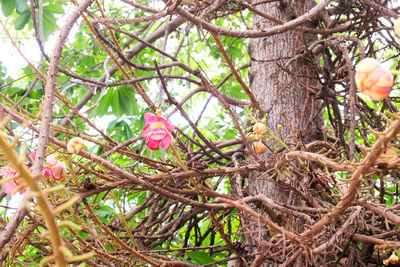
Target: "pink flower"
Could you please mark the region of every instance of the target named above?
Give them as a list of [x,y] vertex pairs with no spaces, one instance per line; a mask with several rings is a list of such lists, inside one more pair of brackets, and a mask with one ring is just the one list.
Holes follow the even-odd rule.
[[[13,194],[15,191],[23,181],[23,179],[19,177],[10,181],[1,184],[2,189],[4,193],[9,194]],[[15,169],[13,165],[9,164],[8,165],[0,169],[0,173],[3,178],[10,178],[16,175],[17,175],[17,171]],[[23,188],[20,190],[20,194],[24,193],[27,190]]]
[[145,140],[148,140],[147,145],[150,149],[154,150],[158,150],[161,141],[161,146],[165,149],[169,148],[171,144],[172,138],[169,132],[173,130],[176,127],[163,118],[159,116],[149,113],[145,113],[144,118],[147,123],[143,130],[143,136]]
[[51,175],[51,168],[49,167],[43,166],[45,167],[43,167],[41,172],[43,177],[46,178],[50,177]]
[[359,62],[356,68],[356,72],[355,77],[357,88],[373,100],[377,101],[385,99],[390,93],[391,89],[393,85],[393,78],[389,70],[385,69],[376,59],[370,58],[366,58]]
[[62,179],[67,171],[67,169],[65,165],[61,162],[59,160],[56,164],[51,166],[51,174],[53,179],[57,181],[58,180]]
[[[51,168],[51,165],[47,164],[45,164],[42,169],[41,173],[44,178],[48,178],[48,177],[52,176]],[[46,161],[50,161],[52,164],[56,164],[57,162],[56,157],[55,159],[54,155],[49,155],[46,159]],[[28,155],[34,160],[35,160],[36,153],[37,152],[33,151]]]
[[52,154],[48,156],[47,157],[46,159],[47,163],[42,170],[42,173],[43,177],[47,178],[51,175],[52,178],[57,181],[62,179],[67,171],[66,167],[63,163],[56,159],[54,155]]

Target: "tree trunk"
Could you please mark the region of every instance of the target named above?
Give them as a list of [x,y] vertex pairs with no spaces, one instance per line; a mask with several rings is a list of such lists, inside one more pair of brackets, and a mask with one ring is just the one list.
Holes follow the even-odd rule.
[[[276,134],[278,125],[282,125],[279,135],[282,141],[288,136],[285,143],[292,147],[298,142],[306,143],[316,138],[316,134],[322,125],[322,115],[319,111],[319,102],[312,103],[313,97],[307,93],[306,85],[312,86],[316,84],[317,80],[308,60],[303,57],[293,61],[287,66],[288,62],[306,48],[311,41],[315,40],[315,36],[292,30],[274,36],[250,40],[249,49],[249,54],[251,58],[251,69],[249,74],[251,90],[258,101],[268,112],[267,124]],[[265,195],[277,202],[299,205],[300,201],[294,192],[282,187],[276,181],[276,177],[269,179],[268,174],[252,173],[249,178],[249,195]],[[303,1],[281,1],[259,5],[257,10],[271,15],[285,22],[292,20],[308,11],[314,4],[313,0]],[[262,247],[258,233],[259,228],[253,228],[253,235],[249,235],[247,240],[249,249],[253,252]],[[254,29],[265,29],[277,25],[258,15],[253,15]],[[274,162],[271,158],[276,158],[280,148],[272,141],[268,146],[273,150],[260,156],[267,162]],[[265,209],[258,207],[260,211],[282,226],[286,227],[289,219],[285,218],[273,217],[269,211],[265,213]],[[300,188],[299,184],[304,182],[305,177],[290,177],[295,179],[291,185]],[[301,222],[297,222],[296,226],[292,220],[291,225],[296,231],[301,231]],[[261,238],[268,242],[268,233]]]

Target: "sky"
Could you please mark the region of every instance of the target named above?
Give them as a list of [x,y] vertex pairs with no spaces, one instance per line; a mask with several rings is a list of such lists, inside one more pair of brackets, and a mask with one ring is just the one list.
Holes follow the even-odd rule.
[[[7,69],[7,74],[14,78],[18,77],[18,72],[20,67],[26,65],[25,60],[19,55],[17,51],[11,43],[6,35],[2,29],[0,31],[0,56],[2,63]],[[18,38],[17,40],[19,44],[21,49],[26,57],[33,62],[38,62],[40,56],[37,49],[37,44],[32,42],[29,38]]]

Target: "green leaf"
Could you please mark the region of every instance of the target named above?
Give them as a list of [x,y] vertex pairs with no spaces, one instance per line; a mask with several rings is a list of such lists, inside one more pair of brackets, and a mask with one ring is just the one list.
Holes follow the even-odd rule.
[[24,27],[28,22],[31,16],[31,12],[29,10],[25,10],[14,22],[14,26],[16,30],[20,30],[24,28]]
[[228,89],[226,93],[231,96],[238,99],[248,99],[248,97],[244,92],[244,91],[240,85],[235,85],[231,87],[233,88]]
[[220,54],[219,54],[220,52],[216,46],[212,46],[211,48],[210,55],[217,59],[220,58]]
[[127,139],[128,139],[132,137],[133,135],[132,129],[131,129],[130,125],[125,122],[124,121],[123,128],[126,140]]
[[26,90],[26,89],[19,87],[8,87],[5,92],[5,93],[8,97],[12,97],[17,94]]
[[191,251],[193,252],[189,252],[185,254],[191,258],[191,261],[196,262],[194,263],[202,265],[207,264],[213,262],[214,262],[214,260],[211,256],[206,253],[202,251]]
[[243,57],[243,55],[242,50],[235,46],[231,46],[228,50],[227,52],[234,58],[239,58]]
[[122,87],[118,90],[119,105],[120,103],[121,110],[124,114],[129,115],[133,115],[138,113],[139,109],[135,98],[135,94],[133,88],[126,86]]
[[62,14],[66,13],[64,11],[63,5],[60,3],[56,3],[58,4],[53,4],[46,6],[43,7],[43,10],[47,12],[49,12],[55,14]]
[[11,15],[16,7],[15,0],[2,0],[2,7],[1,7],[3,15],[7,17]]
[[43,9],[43,24],[44,34],[45,40],[47,40],[51,32],[56,30],[59,27],[56,22],[57,21],[55,17],[53,12],[49,11],[45,6]]
[[16,7],[16,11],[19,13],[21,13],[25,11],[27,7],[27,2],[29,1],[25,0],[15,0]]
[[99,103],[96,110],[97,110],[97,115],[101,117],[109,113],[109,109],[111,105],[113,96],[114,96],[114,90],[112,89],[110,89],[102,98]]
[[123,114],[121,107],[121,105],[119,101],[119,90],[117,91],[115,91],[112,100],[112,113],[118,116],[122,116]]
[[112,217],[116,216],[115,210],[112,208],[108,206],[102,206],[104,205],[100,206],[98,210],[95,211],[95,213],[102,217],[109,217],[114,216]]
[[140,131],[145,127],[146,123],[143,118],[142,115],[141,115],[139,119],[137,119],[132,123],[134,126],[134,128],[139,130]]

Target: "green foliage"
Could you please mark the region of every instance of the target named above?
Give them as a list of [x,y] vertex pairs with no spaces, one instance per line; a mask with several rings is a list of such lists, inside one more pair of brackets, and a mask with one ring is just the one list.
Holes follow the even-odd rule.
[[[13,23],[15,30],[19,31],[25,28],[27,24],[31,29],[33,26],[31,19],[31,8],[28,4],[28,0],[1,0],[1,8],[2,12],[5,17],[10,17]],[[57,1],[43,1],[43,23],[44,37],[46,41],[50,34],[59,27],[56,22],[59,15],[64,14],[64,9],[65,3]],[[39,24],[39,14],[40,16],[38,9],[35,9],[36,22],[37,28]]]
[[[153,252],[196,265],[208,264],[229,258],[233,250],[226,244],[228,239],[239,248],[244,242],[241,221],[243,213],[235,209],[207,209],[202,204],[216,204],[216,198],[234,193],[230,181],[239,177],[244,188],[248,188],[248,173],[242,175],[219,173],[207,178],[202,171],[213,168],[219,170],[256,163],[240,138],[237,126],[247,133],[249,118],[255,113],[234,105],[229,106],[240,124],[236,126],[226,107],[220,103],[205,81],[221,93],[239,100],[248,101],[249,97],[232,73],[213,37],[204,29],[185,23],[171,33],[164,30],[158,39],[150,42],[156,49],[144,44],[143,40],[150,37],[176,17],[168,16],[152,22],[100,24],[103,13],[106,18],[136,18],[155,15],[148,11],[129,6],[126,2],[102,1],[94,2],[84,14],[91,25],[79,18],[63,46],[56,85],[59,95],[54,99],[49,142],[45,153],[58,155],[68,166],[68,176],[64,181],[40,180],[40,186],[49,189],[64,183],[67,193],[49,193],[46,197],[53,206],[61,205],[73,195],[80,195],[93,211],[93,215],[81,202],[55,216],[57,223],[65,220],[85,227],[78,230],[61,227],[60,233],[70,247],[76,235],[89,243],[79,242],[73,251],[77,254],[96,249],[103,252],[94,261],[104,264],[115,260],[117,266],[139,265],[138,260],[103,230],[105,226],[123,243],[134,249],[133,239],[139,244],[137,249],[149,256]],[[365,156],[363,149],[373,145],[379,135],[367,130],[382,131],[395,118],[383,112],[400,107],[398,101],[376,103],[357,91],[354,163],[349,161],[349,145],[353,134],[350,130],[349,103],[349,76],[346,70],[347,63],[323,35],[318,35],[326,54],[315,58],[304,58],[315,64],[307,75],[290,69],[298,82],[309,89],[308,96],[317,107],[320,100],[323,106],[315,109],[323,111],[324,123],[328,128],[328,145],[317,152],[338,164],[358,164]],[[46,84],[30,66],[21,66],[24,77],[14,81],[0,62],[1,102],[29,124],[13,121],[8,124],[8,134],[18,136],[16,151],[27,145],[33,151],[38,141],[38,133],[31,129],[40,127],[44,110],[44,91]],[[307,203],[309,197],[316,203],[329,202],[328,208],[338,199],[339,187],[335,180],[345,183],[350,182],[351,172],[333,171],[323,165],[320,173],[313,173],[318,163],[309,164],[305,159],[295,163],[293,158],[277,175],[272,167],[289,149],[280,148],[279,153],[267,159],[263,155],[259,161],[268,164],[269,179],[279,180],[281,176],[296,168],[296,176],[309,175],[311,185],[322,179],[330,180],[324,186],[310,188],[311,195],[301,195]],[[20,233],[28,235],[23,253],[5,263],[15,265],[17,258],[28,266],[37,266],[51,247],[44,237],[47,233],[39,213],[35,209],[20,227]],[[157,109],[177,127],[173,134],[174,146],[167,150],[150,150],[141,136],[145,124],[143,114]],[[16,39],[37,36],[34,32],[30,2],[26,0],[0,0],[2,12]],[[393,207],[398,204],[398,188],[396,172],[373,166],[374,175],[363,181],[362,186],[377,185],[370,190],[357,192],[361,197],[368,197],[372,190],[380,204]],[[225,51],[243,80],[249,85],[249,70],[248,39],[219,35]],[[206,21],[227,29],[244,29],[252,24],[252,12],[245,10],[238,11],[240,6],[230,1],[224,8],[227,15],[216,9]],[[46,50],[54,44],[49,41],[72,4],[64,1],[44,0],[43,5],[43,22]],[[85,153],[77,155],[66,150],[64,146],[74,136],[82,136],[86,143]],[[305,217],[315,221],[325,214],[325,206],[318,210],[313,206]],[[290,149],[306,150],[306,141],[296,136],[298,144],[290,143]],[[352,62],[359,59],[360,49],[354,43],[349,49]],[[44,59],[43,63],[33,62],[44,74],[48,75],[49,63]],[[143,77],[139,84],[144,91],[138,92],[129,80]],[[284,59],[270,60],[271,64],[280,64],[282,71],[287,71]],[[147,7],[158,8],[159,2],[135,1]],[[107,26],[115,27],[139,36],[140,40]],[[335,34],[345,37],[359,37],[357,32]],[[143,100],[143,93],[155,105],[150,108]],[[214,211],[220,225],[214,224],[209,216]],[[365,50],[379,49],[381,43],[375,42]],[[164,87],[178,104],[173,103],[160,87]],[[120,220],[119,204],[126,219],[126,225]],[[156,61],[164,78],[161,80],[153,62]],[[398,50],[391,48],[388,58],[397,56]],[[37,26],[40,19],[37,6],[34,11]],[[197,126],[197,132],[184,117],[184,114]],[[314,50],[308,50],[297,55],[300,62],[303,56]],[[208,146],[198,133],[199,131],[214,147]],[[91,94],[90,100],[77,107],[86,96]],[[171,58],[158,52],[165,47]],[[233,145],[220,146],[227,141],[237,142]],[[329,195],[318,200],[320,191]],[[102,38],[92,33],[95,26]],[[295,221],[281,227],[295,227]],[[26,230],[35,223],[39,225],[31,231]],[[290,185],[301,191],[296,187],[297,181],[293,179]],[[321,83],[314,87],[314,77]],[[368,38],[374,39],[376,33],[370,33]],[[72,110],[63,100],[77,108]],[[399,66],[396,58],[391,66]],[[240,153],[236,163],[232,157]],[[206,194],[211,190],[215,191],[211,196]],[[114,193],[117,199],[109,200]],[[29,88],[31,93],[24,97]],[[179,3],[186,8],[186,2]],[[221,154],[215,153],[215,146]]]
[[108,114],[112,114],[119,117],[123,115],[129,116],[130,115],[134,115],[138,113],[139,107],[135,98],[135,92],[133,88],[129,86],[121,86],[117,88],[111,88],[101,99],[99,105],[96,110],[97,110],[97,115],[101,117]]
[[28,10],[24,10],[26,11],[21,12],[20,16],[14,21],[14,26],[16,30],[22,30],[26,24],[27,24],[31,17],[31,12]]
[[16,11],[19,13],[21,13],[25,11],[27,9],[28,5],[28,0],[15,0],[16,7]]
[[7,17],[11,15],[15,9],[16,7],[16,1],[14,0],[2,0],[2,5],[1,7],[3,15]]
[[111,218],[116,217],[116,213],[114,209],[114,208],[107,206],[103,204],[104,205],[100,205],[98,209],[97,208],[95,212],[99,217],[99,219],[105,223],[107,223],[109,222]]
[[193,263],[195,263],[197,265],[201,265],[211,263],[215,261],[210,255],[205,252],[201,251],[192,251],[186,253],[186,256],[190,258],[190,262]]

